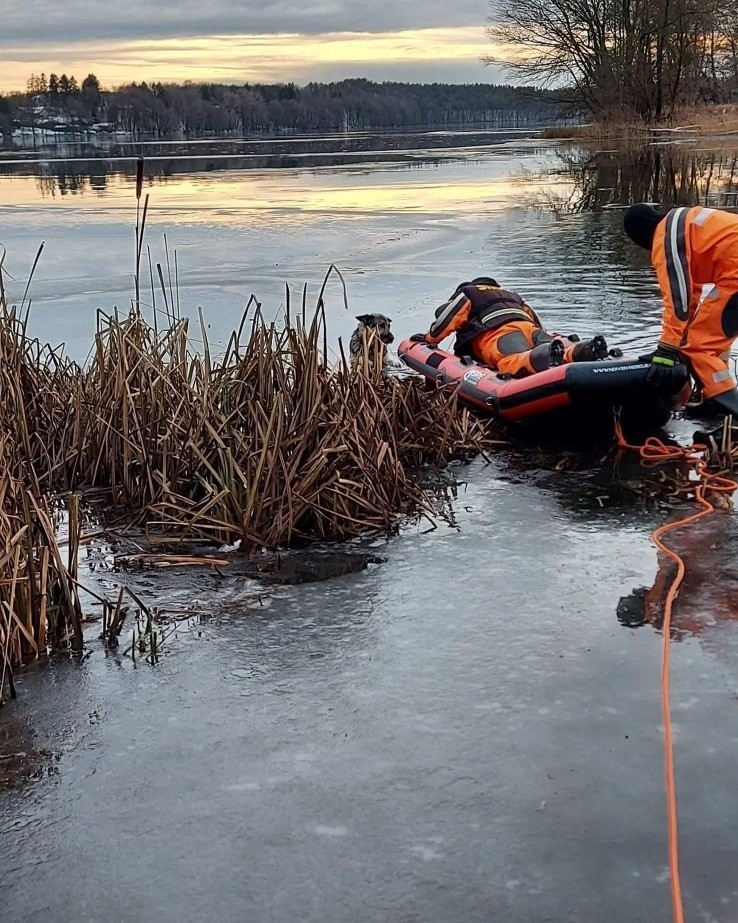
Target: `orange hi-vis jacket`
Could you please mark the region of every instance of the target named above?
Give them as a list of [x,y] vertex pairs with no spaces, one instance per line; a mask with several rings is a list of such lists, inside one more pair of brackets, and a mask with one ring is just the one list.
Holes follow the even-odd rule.
[[[436,318],[426,336],[426,342],[436,345],[452,333],[456,333],[456,355],[469,355],[503,373],[515,376],[535,373],[548,368],[550,360],[550,345],[556,336],[544,332],[539,318],[517,293],[481,281],[460,285],[453,296],[436,310]],[[575,347],[571,345],[565,348],[564,362],[572,361]]]
[[436,309],[436,317],[426,337],[428,342],[435,345],[453,333],[457,334],[456,353],[462,355],[468,351],[468,347],[482,336],[513,322],[525,322],[540,328],[540,321],[535,313],[518,294],[495,285],[480,283],[466,283],[458,288],[452,297]]
[[[709,398],[730,390],[735,386],[727,364],[732,344],[738,334],[738,215],[710,208],[697,207],[672,209],[656,228],[651,254],[652,265],[656,271],[664,303],[663,323],[660,343],[680,350],[685,355],[702,387],[704,397]],[[700,302],[703,284],[714,284],[712,291]]]

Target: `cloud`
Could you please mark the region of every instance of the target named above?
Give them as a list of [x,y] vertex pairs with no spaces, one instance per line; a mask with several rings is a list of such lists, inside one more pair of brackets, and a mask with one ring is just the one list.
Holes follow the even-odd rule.
[[192,36],[297,33],[315,35],[332,32],[386,32],[445,27],[484,26],[488,12],[484,0],[329,0],[268,0],[175,0],[165,3],[152,3],[148,0],[65,0],[25,0],[7,5],[3,11],[0,49],[44,43],[52,34],[57,41],[93,41]]
[[92,70],[106,87],[134,80],[181,82],[186,79],[236,83],[253,82],[328,80],[365,76],[380,80],[394,79],[421,82],[490,82],[501,79],[499,69],[484,69],[479,58],[490,48],[483,28],[479,26],[412,30],[393,32],[347,32],[311,35],[293,33],[265,34],[202,35],[197,37],[116,41],[57,42],[36,46],[10,49],[5,52],[0,89],[22,88],[29,73],[73,73],[80,78]]

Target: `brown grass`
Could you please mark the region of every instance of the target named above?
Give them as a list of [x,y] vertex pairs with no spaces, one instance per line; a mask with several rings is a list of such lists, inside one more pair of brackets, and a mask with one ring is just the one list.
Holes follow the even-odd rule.
[[47,446],[62,443],[56,432],[48,444],[37,424],[42,418],[51,429],[59,427],[65,391],[53,388],[63,380],[73,391],[76,374],[69,374],[72,367],[24,336],[24,326],[15,314],[7,311],[0,273],[0,392],[3,398],[0,414],[0,705],[7,689],[14,696],[13,667],[54,647],[69,646],[79,652],[82,647],[81,614],[76,581],[76,551],[79,532],[79,510],[77,498],[68,498],[69,551],[65,562],[56,535],[59,506],[51,503],[47,488],[56,470],[55,458]]
[[[44,501],[36,498],[6,471],[0,480],[0,607],[0,705],[7,680],[13,696],[12,667],[45,652],[47,648],[71,645],[72,650],[82,650],[81,613],[75,580],[64,560],[57,540],[52,514]],[[6,461],[10,444],[3,440],[0,450]]]
[[431,500],[414,478],[416,469],[474,455],[497,443],[493,430],[458,405],[453,391],[418,379],[386,378],[370,342],[354,370],[342,356],[336,365],[328,358],[322,301],[311,319],[286,317],[280,325],[267,323],[254,301],[220,359],[214,360],[207,343],[198,351],[190,346],[188,320],[173,315],[164,330],[153,329],[135,307],[129,315],[100,316],[91,361],[84,369],[28,336],[23,308],[9,308],[0,290],[0,387],[5,398],[0,413],[0,524],[5,543],[0,560],[0,664],[5,678],[14,666],[53,647],[69,644],[81,649],[80,613],[76,590],[76,550],[79,537],[79,504],[73,496],[68,502],[71,535],[65,564],[55,536],[52,495],[103,487],[109,497],[104,517],[128,524],[145,524],[152,540],[232,542],[239,537],[246,552],[318,541],[341,541],[371,530],[388,530],[407,514],[432,510]]
[[541,137],[548,140],[619,141],[652,141],[664,136],[707,137],[720,137],[726,135],[738,134],[738,106],[729,104],[706,106],[680,110],[662,123],[655,125],[641,121],[615,120],[603,122],[595,122],[576,126],[552,126],[542,130]]
[[454,393],[425,385],[424,381],[386,378],[369,353],[353,372],[343,358],[334,369],[325,354],[325,323],[320,309],[309,324],[268,325],[257,307],[247,326],[247,317],[232,337],[223,358],[214,363],[207,346],[199,353],[189,350],[187,320],[176,320],[165,332],[155,333],[135,310],[128,318],[104,318],[91,368],[79,378],[84,397],[74,403],[83,416],[73,432],[84,435],[73,451],[76,485],[113,488],[117,508],[143,518],[151,532],[176,539],[197,538],[226,543],[240,537],[243,549],[284,546],[308,541],[343,540],[366,530],[388,528],[402,515],[430,504],[410,473],[414,468],[482,451],[491,439],[484,425],[456,406]]

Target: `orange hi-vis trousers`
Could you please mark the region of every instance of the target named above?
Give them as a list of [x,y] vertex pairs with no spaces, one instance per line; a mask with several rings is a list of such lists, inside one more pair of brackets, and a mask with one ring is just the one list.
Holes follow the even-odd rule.
[[[474,357],[485,364],[495,368],[500,372],[515,377],[520,377],[542,371],[549,367],[549,357],[550,345],[556,338],[533,323],[521,320],[511,322],[499,328],[480,335],[472,341],[471,347]],[[564,362],[572,362],[574,345],[566,345],[564,356]]]

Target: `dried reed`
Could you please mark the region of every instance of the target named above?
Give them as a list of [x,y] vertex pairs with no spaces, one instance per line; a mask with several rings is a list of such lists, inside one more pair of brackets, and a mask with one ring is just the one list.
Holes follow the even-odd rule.
[[69,404],[82,415],[63,435],[80,434],[81,441],[53,450],[76,475],[72,486],[104,486],[113,489],[117,509],[145,519],[150,530],[177,539],[242,540],[242,549],[283,546],[313,540],[342,540],[369,529],[386,529],[401,515],[431,504],[410,473],[413,468],[483,451],[491,440],[484,425],[457,406],[453,393],[418,381],[385,378],[369,350],[357,369],[350,370],[344,358],[332,369],[325,352],[325,318],[320,307],[308,324],[267,324],[257,305],[248,325],[245,317],[219,362],[214,362],[207,344],[197,352],[188,343],[188,321],[176,318],[165,330],[156,332],[135,309],[127,318],[102,317],[93,362],[79,380],[82,396]]
[[[2,677],[12,679],[12,666],[55,645],[82,646],[76,563],[80,535],[79,498],[69,499],[69,536],[65,564],[56,538],[50,497],[57,493],[104,487],[109,498],[108,514],[129,523],[145,523],[150,533],[171,542],[196,539],[223,543],[240,539],[242,551],[343,539],[371,530],[391,528],[403,514],[432,509],[432,502],[413,476],[413,470],[484,452],[496,441],[489,428],[458,405],[453,391],[416,379],[387,378],[382,371],[375,344],[369,342],[359,363],[351,369],[342,355],[336,366],[329,361],[322,293],[312,319],[307,319],[304,298],[300,318],[269,324],[253,300],[220,359],[214,361],[207,341],[198,351],[190,346],[188,320],[180,317],[172,293],[167,300],[168,323],[163,329],[148,325],[136,303],[128,315],[100,315],[90,362],[84,369],[27,334],[27,314],[6,305],[0,276],[0,386],[4,398],[0,414],[0,524],[5,543],[0,560],[0,633]],[[125,613],[121,600],[104,615],[108,637],[116,639]],[[156,657],[156,640],[149,624],[139,636],[147,639]]]
[[69,497],[69,567],[64,563],[57,538],[58,507],[54,507],[48,497],[48,488],[63,466],[53,452],[66,444],[66,416],[62,403],[77,391],[81,371],[25,335],[25,323],[17,312],[8,309],[5,298],[0,260],[0,471],[0,705],[7,690],[14,698],[13,667],[46,652],[50,648],[70,645],[75,652],[82,649],[81,612],[76,580],[76,552],[79,535],[79,510],[77,497]]
[[[0,573],[0,705],[4,699],[6,681],[12,698],[16,695],[13,680],[13,667],[45,652],[49,648],[71,645],[73,651],[82,651],[81,611],[75,578],[63,561],[57,540],[53,514],[46,499],[37,496],[11,473],[19,469],[18,446],[4,434],[0,438]],[[73,512],[70,517],[70,538],[75,527]],[[74,553],[75,541],[70,541],[70,557]],[[70,511],[77,510],[76,502],[70,500]]]

